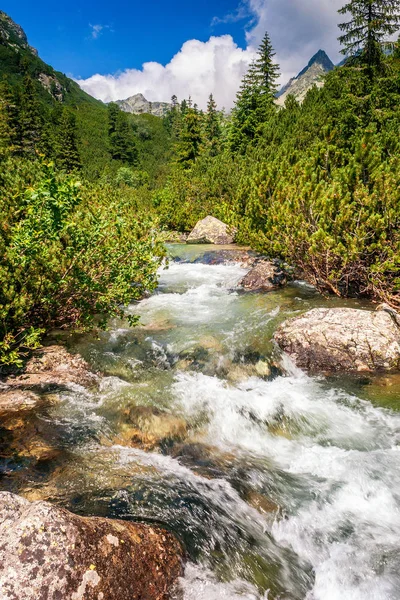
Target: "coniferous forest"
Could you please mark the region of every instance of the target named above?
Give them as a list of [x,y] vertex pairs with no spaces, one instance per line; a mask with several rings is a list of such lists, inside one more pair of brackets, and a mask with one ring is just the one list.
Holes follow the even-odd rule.
[[104,104],[85,94],[78,85],[42,62],[28,47],[1,43],[0,50],[0,363],[19,366],[29,350],[39,345],[46,332],[54,328],[87,328],[104,324],[110,316],[122,314],[124,305],[156,287],[156,273],[165,253],[163,242],[171,231],[189,232],[198,220],[210,214],[237,228],[237,241],[300,268],[306,279],[325,294],[367,298],[400,308],[400,42],[393,41],[400,26],[400,2],[396,0],[351,0],[341,10],[340,40],[344,62],[326,76],[323,88],[312,87],[301,105],[290,95],[282,108],[275,103],[279,70],[268,32],[261,43],[257,57],[243,79],[231,114],[220,110],[211,94],[206,111],[199,109],[194,100],[174,98],[166,117],[124,114],[116,103]]

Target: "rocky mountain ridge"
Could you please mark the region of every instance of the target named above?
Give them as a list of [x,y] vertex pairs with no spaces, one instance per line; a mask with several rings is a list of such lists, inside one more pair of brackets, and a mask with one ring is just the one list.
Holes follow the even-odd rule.
[[0,44],[10,46],[17,50],[22,49],[29,51],[36,56],[38,55],[37,50],[29,45],[27,36],[21,26],[17,24],[4,12],[0,10]]
[[164,102],[151,102],[146,99],[143,94],[139,93],[124,100],[118,100],[117,103],[124,112],[138,115],[139,114],[150,114],[161,117],[167,113],[171,106],[171,104]]
[[283,106],[289,94],[294,96],[298,102],[302,103],[308,91],[315,85],[318,87],[324,87],[323,76],[332,70],[335,66],[324,50],[319,50],[310,60],[307,66],[295,77],[289,80],[289,82],[279,91],[277,98],[277,104]]

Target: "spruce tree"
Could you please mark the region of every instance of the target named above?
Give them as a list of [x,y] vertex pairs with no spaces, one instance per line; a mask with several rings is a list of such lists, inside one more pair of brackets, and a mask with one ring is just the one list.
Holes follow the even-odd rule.
[[110,136],[115,133],[116,129],[118,116],[120,112],[120,108],[117,103],[112,102],[108,104],[108,130],[109,136]]
[[399,29],[400,23],[400,0],[351,0],[340,9],[339,13],[344,15],[350,14],[352,18],[348,22],[339,24],[339,28],[343,33],[338,39],[343,46],[342,53],[349,57],[357,57],[367,64],[371,77],[374,67],[379,67],[382,63],[382,43]]
[[274,61],[275,54],[272,47],[268,33],[266,33],[259,47],[256,58],[250,66],[242,81],[240,89],[237,95],[236,101],[232,116],[229,140],[231,151],[235,152],[244,153],[249,143],[258,136],[261,125],[267,121],[271,113],[275,111],[274,101],[277,89],[276,81],[279,75],[279,67]]
[[275,54],[268,33],[266,33],[258,49],[258,57],[255,61],[254,66],[254,75],[256,79],[256,83],[259,88],[262,102],[269,104],[273,103],[275,97],[278,90],[277,83],[279,76],[279,66],[274,61]]
[[177,148],[177,161],[185,168],[189,168],[196,160],[199,155],[202,143],[202,118],[200,114],[191,107],[186,110],[181,133]]
[[10,85],[6,79],[3,79],[0,83],[0,158],[11,154],[16,150],[15,141],[16,143],[17,121],[17,111],[15,102]]
[[70,110],[64,109],[61,117],[58,136],[58,148],[57,159],[58,163],[65,171],[70,172],[82,168],[77,142],[77,138],[76,115]]
[[34,155],[38,148],[40,141],[43,128],[43,117],[41,107],[38,100],[37,93],[34,82],[28,73],[24,78],[19,103],[20,108],[19,113],[18,133],[20,150],[23,154]]
[[118,111],[115,123],[110,124],[110,153],[113,159],[122,161],[132,165],[137,162],[138,153],[133,130],[128,120],[128,115],[120,110]]
[[216,156],[220,150],[221,128],[220,122],[220,118],[218,114],[217,107],[216,103],[212,94],[210,94],[207,106],[207,112],[205,116],[205,137],[208,148],[209,154],[212,156]]

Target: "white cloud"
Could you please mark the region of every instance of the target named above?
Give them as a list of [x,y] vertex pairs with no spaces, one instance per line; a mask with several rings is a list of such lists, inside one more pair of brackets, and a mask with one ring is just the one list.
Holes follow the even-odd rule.
[[[247,17],[247,49],[239,48],[230,35],[214,36],[205,42],[194,40],[187,41],[166,66],[153,62],[145,63],[141,69],[129,69],[121,73],[104,75],[97,74],[78,82],[85,91],[106,102],[126,98],[140,92],[150,101],[168,101],[174,93],[181,99],[191,96],[201,107],[205,108],[210,92],[214,94],[219,107],[231,108],[242,78],[252,59],[265,31],[269,32],[277,54],[276,59],[281,67],[281,84],[300,71],[320,48],[325,49],[335,63],[339,59],[337,10],[342,6],[344,0],[241,0],[236,11],[225,16],[213,18],[213,24],[233,22]],[[95,39],[102,33],[104,26],[94,25],[92,35]]]
[[94,24],[96,25],[89,24],[89,26],[91,29],[91,38],[93,39],[97,39],[101,34],[104,28],[104,26],[99,24]]
[[168,101],[174,93],[181,99],[191,96],[201,107],[205,107],[209,94],[213,93],[219,107],[231,107],[241,80],[254,56],[254,50],[250,48],[243,50],[237,46],[230,35],[212,37],[206,42],[195,40],[188,41],[166,66],[153,62],[145,63],[141,70],[130,69],[116,75],[95,75],[85,80],[77,81],[85,91],[106,102],[119,99],[124,99],[136,93],[142,93],[150,101]]
[[248,31],[246,36],[249,46],[258,46],[266,30],[270,33],[272,43],[276,52],[276,59],[281,69],[281,83],[285,83],[291,77],[297,74],[308,62],[311,57],[320,49],[325,50],[333,62],[337,62],[343,58],[339,53],[339,45],[337,39],[339,34],[338,21],[343,18],[338,15],[337,11],[343,4],[344,0],[248,0],[251,11],[257,16],[257,24]]
[[97,39],[103,34],[105,30],[113,31],[109,25],[94,24],[96,25],[89,24],[89,26],[91,30],[91,34],[90,38],[93,39]]

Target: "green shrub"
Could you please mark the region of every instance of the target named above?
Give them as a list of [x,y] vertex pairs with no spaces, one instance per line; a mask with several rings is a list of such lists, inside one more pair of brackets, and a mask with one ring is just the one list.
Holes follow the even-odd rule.
[[32,186],[26,189],[13,187],[11,179],[4,183],[0,209],[4,218],[0,230],[0,363],[20,364],[21,356],[26,349],[37,345],[43,332],[53,327],[70,327],[87,328],[92,326],[99,315],[104,323],[107,317],[122,314],[124,305],[141,297],[146,290],[153,290],[157,283],[156,272],[165,251],[156,234],[154,225],[148,216],[138,215],[131,198],[110,187],[85,187],[71,177],[57,173],[51,163],[43,165]]

